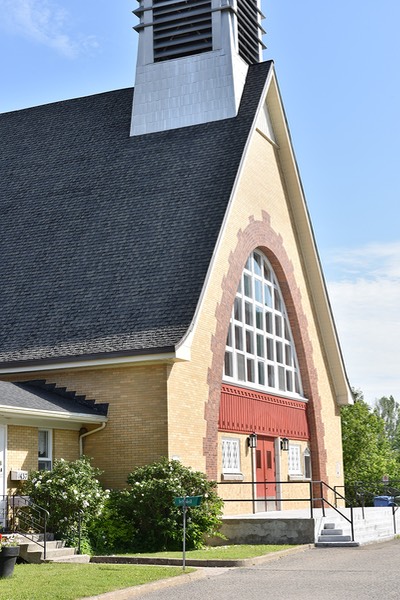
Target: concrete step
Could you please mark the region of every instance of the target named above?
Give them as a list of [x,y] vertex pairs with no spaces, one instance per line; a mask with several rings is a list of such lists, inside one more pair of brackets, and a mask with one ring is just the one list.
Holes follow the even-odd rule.
[[348,542],[352,541],[350,535],[326,535],[322,536],[321,534],[318,539],[318,543],[325,543],[332,542],[330,543]]
[[[32,533],[23,535],[18,533],[15,534],[15,535],[17,539],[21,539],[22,542],[29,540],[33,542],[37,542],[42,543],[44,539],[44,534],[40,534]],[[47,542],[54,541],[54,534],[50,533],[46,533],[46,538]]]
[[316,547],[352,547],[359,546],[359,543],[352,540],[350,535],[343,535],[343,529],[339,529],[336,523],[329,522],[331,523],[325,523],[323,528],[320,532],[317,542],[315,544]]
[[[19,543],[20,549],[23,549],[25,551],[33,551],[38,550],[43,547],[43,542],[36,543],[31,541],[26,540]],[[46,542],[46,547],[47,551],[52,550],[63,549],[65,546],[65,542],[61,540],[54,541],[50,541]]]
[[61,556],[64,557],[68,557],[75,556],[75,548],[71,548],[65,547],[64,548],[56,549],[50,549],[50,550],[46,548],[46,560],[56,558]]
[[49,558],[44,562],[51,563],[89,563],[90,561],[90,556],[86,554],[80,554],[82,555],[75,554],[71,556],[60,556],[53,558]]
[[322,541],[324,542],[317,541],[319,542],[315,543],[315,547],[325,548],[338,547],[357,547],[360,545],[359,542],[348,541],[336,542],[328,542]]
[[46,543],[46,560],[44,557],[44,551],[43,542],[33,542],[32,540],[26,541],[20,544],[20,555],[21,559],[28,563],[39,564],[45,561],[55,561],[63,560],[73,561],[75,556],[75,548],[71,548],[65,547],[65,543],[59,540],[50,541]]

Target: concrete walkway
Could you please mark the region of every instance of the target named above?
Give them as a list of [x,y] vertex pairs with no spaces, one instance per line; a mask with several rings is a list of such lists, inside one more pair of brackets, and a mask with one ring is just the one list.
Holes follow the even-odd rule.
[[277,560],[269,561],[255,566],[231,569],[199,569],[196,573],[135,588],[98,596],[97,600],[128,600],[135,598],[144,598],[148,600],[241,600],[248,598],[283,600],[310,600],[314,598],[321,600],[363,600],[398,599],[399,593],[400,539],[395,539],[388,542],[363,546],[356,548],[312,548],[284,556]]

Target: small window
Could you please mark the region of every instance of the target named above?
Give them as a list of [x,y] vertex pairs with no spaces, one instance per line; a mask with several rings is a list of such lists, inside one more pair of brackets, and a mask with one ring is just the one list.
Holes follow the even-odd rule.
[[302,475],[301,454],[301,449],[300,445],[296,444],[289,444],[288,463],[288,471],[289,475]]
[[240,473],[240,440],[232,438],[226,438],[222,440],[222,465],[223,473]]
[[310,452],[307,446],[303,451],[300,444],[289,444],[288,463],[288,471],[289,475],[295,479],[304,479],[311,480],[312,476],[311,469],[311,457]]
[[52,430],[38,430],[38,469],[50,471],[52,468]]
[[305,479],[312,479],[311,461],[311,457],[310,452],[308,448],[306,448],[304,452],[304,473]]

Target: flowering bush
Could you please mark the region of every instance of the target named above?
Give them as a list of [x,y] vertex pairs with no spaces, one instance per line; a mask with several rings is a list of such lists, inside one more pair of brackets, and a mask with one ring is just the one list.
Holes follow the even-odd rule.
[[23,493],[29,496],[34,503],[46,509],[50,514],[48,525],[48,530],[70,543],[75,543],[78,532],[78,520],[81,516],[82,536],[85,540],[85,531],[91,521],[99,517],[102,513],[108,492],[103,490],[98,479],[101,472],[97,469],[91,466],[90,461],[87,457],[83,457],[71,463],[62,459],[54,461],[53,471],[31,471],[29,480],[24,482]]
[[132,550],[139,551],[160,550],[164,549],[177,550],[182,549],[182,509],[174,505],[174,497],[202,495],[203,499],[199,507],[187,509],[186,548],[200,548],[203,544],[204,534],[211,535],[216,534],[221,522],[221,518],[223,502],[216,493],[216,482],[209,481],[203,473],[191,470],[175,460],[169,461],[165,458],[159,461],[144,467],[137,468],[129,475],[127,480],[131,487],[113,495],[113,509],[117,519],[131,527],[132,542]]

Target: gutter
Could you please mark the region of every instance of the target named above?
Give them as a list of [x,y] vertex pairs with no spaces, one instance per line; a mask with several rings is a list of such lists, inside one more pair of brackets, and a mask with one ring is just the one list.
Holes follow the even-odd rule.
[[94,415],[83,413],[78,413],[62,412],[38,410],[20,407],[0,405],[0,415],[6,415],[31,418],[50,419],[61,421],[79,422],[94,423],[98,423],[107,419],[106,415]]

